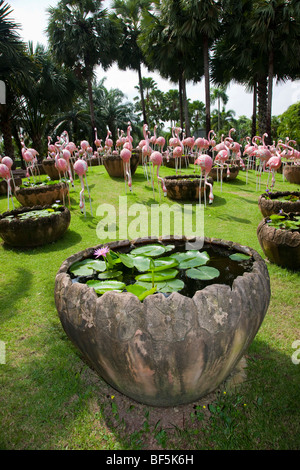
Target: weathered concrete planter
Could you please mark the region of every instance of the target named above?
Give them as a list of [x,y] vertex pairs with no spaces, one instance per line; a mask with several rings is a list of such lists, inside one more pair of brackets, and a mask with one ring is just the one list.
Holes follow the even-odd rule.
[[50,178],[52,180],[59,180],[59,173],[55,165],[55,160],[51,159],[45,159],[42,161],[42,165],[45,172]]
[[[235,179],[238,175],[240,168],[240,166],[236,165],[230,165],[229,167],[230,173],[229,177],[228,175],[227,177],[227,167],[225,166],[223,167],[222,178],[223,181],[230,181]],[[221,179],[221,167],[219,167],[213,166],[209,174],[210,177],[215,181],[220,181]]]
[[10,246],[26,248],[39,246],[56,241],[63,236],[69,226],[71,217],[70,212],[65,206],[56,210],[61,213],[57,214],[52,214],[46,217],[42,217],[35,219],[30,219],[22,220],[17,218],[10,220],[4,220],[4,218],[10,215],[16,216],[25,212],[50,208],[52,206],[37,206],[33,207],[24,207],[0,214],[0,235],[4,242]]
[[[103,157],[103,162],[104,166],[108,173],[111,177],[120,177],[124,178],[124,172],[123,161],[120,156],[116,155],[109,155],[111,156],[107,156]],[[138,166],[139,162],[139,154],[137,153],[132,153],[132,155],[130,161],[131,175],[133,176]]]
[[[267,217],[261,221],[257,229],[257,236],[262,249],[269,261],[283,267],[298,270],[300,267],[300,235],[299,231],[292,231],[283,229],[279,229],[271,226],[267,223],[268,217]],[[300,215],[300,212],[294,214]]]
[[[167,195],[170,199],[179,200],[189,200],[187,201],[199,200],[200,181],[200,177],[194,174],[192,175],[179,175],[165,176],[164,180],[167,191]],[[206,191],[207,199],[210,191],[209,185],[204,189],[204,180],[203,178],[201,186],[201,196],[204,196],[204,190]],[[208,178],[209,183],[213,184],[212,178]]]
[[290,164],[288,163],[284,165],[283,170],[283,174],[287,181],[291,183],[298,184],[300,184],[300,165]]
[[[15,178],[10,180],[10,185],[12,193],[14,192],[15,188],[16,187],[22,184],[22,179],[19,177],[13,177]],[[6,180],[1,180],[0,183],[0,195],[7,194],[7,184]]]
[[[176,160],[173,156],[169,157],[169,159],[165,156],[163,156],[163,165],[169,168],[176,168]],[[179,168],[181,164],[181,169],[182,168],[188,168],[191,161],[191,157],[181,157],[181,163],[178,160],[177,164]]]
[[67,183],[60,182],[62,183],[47,185],[48,184],[43,185],[43,184],[36,186],[32,187],[20,188],[16,188],[15,193],[16,198],[22,205],[26,207],[30,207],[38,205],[50,205],[59,200],[62,204],[67,195],[69,189]]
[[[90,257],[97,247],[89,248],[66,259],[56,275],[55,290],[55,302],[62,325],[67,335],[104,380],[122,393],[139,402],[155,406],[171,406],[192,402],[216,389],[228,376],[252,342],[265,316],[270,301],[270,282],[266,264],[255,250],[230,242],[206,238],[204,247],[213,245],[252,255],[253,259],[252,270],[236,278],[231,287],[221,284],[213,284],[196,292],[194,296],[189,298],[176,292],[166,297],[161,293],[150,295],[142,302],[132,293],[108,292],[98,298],[94,290],[85,284],[73,283],[68,271],[74,262]],[[127,240],[108,244],[113,251],[126,252],[143,244],[157,242],[152,239],[140,239],[133,243]],[[183,244],[185,239],[176,240],[164,237],[164,244]]]
[[[271,192],[267,194],[261,194],[258,200],[258,205],[261,212],[264,217],[268,217],[272,214],[277,214],[281,210],[286,213],[293,212],[300,212],[300,192],[294,191],[285,191],[281,192],[277,191],[275,192]],[[284,201],[280,200],[279,199],[290,195],[294,195],[298,197],[298,201],[293,202],[288,200]]]

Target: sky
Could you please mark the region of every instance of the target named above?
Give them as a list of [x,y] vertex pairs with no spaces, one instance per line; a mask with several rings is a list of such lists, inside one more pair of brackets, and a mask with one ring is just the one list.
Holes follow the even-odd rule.
[[[14,19],[20,26],[19,35],[25,42],[32,41],[35,48],[37,42],[47,45],[47,37],[45,33],[48,21],[47,7],[52,6],[56,6],[59,0],[6,0],[13,10],[9,18]],[[100,67],[95,68],[98,81],[106,76],[104,84],[107,89],[119,88],[124,94],[127,100],[131,102],[138,93],[137,89],[134,87],[138,85],[138,77],[136,72],[132,71],[120,71],[115,64],[109,70],[105,71]],[[300,100],[300,81],[289,82],[277,85],[274,81],[273,93],[272,110],[272,115],[280,115],[292,104]],[[236,118],[244,115],[251,119],[252,111],[252,93],[247,93],[244,87],[237,84],[230,84],[226,91],[229,99],[226,105],[226,110],[233,110]],[[156,73],[150,72],[144,67],[142,73],[144,77],[152,77],[157,84],[157,88],[164,92],[170,89],[178,89],[177,84],[163,79]],[[191,101],[198,100],[205,102],[204,85],[204,79],[199,84],[187,83],[187,96]],[[104,0],[103,6],[109,6],[110,0]]]

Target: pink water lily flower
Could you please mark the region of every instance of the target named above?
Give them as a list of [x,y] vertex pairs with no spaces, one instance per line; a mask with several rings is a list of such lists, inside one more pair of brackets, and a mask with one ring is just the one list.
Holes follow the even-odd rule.
[[101,256],[106,257],[107,253],[109,253],[110,250],[109,247],[105,246],[103,247],[98,249],[94,251],[94,254],[96,258],[99,258]]

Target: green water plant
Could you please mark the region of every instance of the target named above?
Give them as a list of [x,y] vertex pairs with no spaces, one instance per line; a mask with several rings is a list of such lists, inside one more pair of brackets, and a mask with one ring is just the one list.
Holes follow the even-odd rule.
[[59,209],[63,207],[63,206],[56,203],[50,207],[43,209],[32,210],[26,211],[18,214],[12,215],[14,214],[10,214],[3,219],[4,220],[11,220],[15,219],[24,220],[32,219],[35,220],[40,218],[47,217],[53,214],[59,214],[60,210]]
[[[94,251],[95,259],[90,258],[75,262],[70,268],[70,273],[79,282],[84,282],[95,290],[96,294],[101,295],[108,291],[129,292],[135,295],[142,301],[149,295],[158,292],[167,294],[181,291],[185,286],[184,279],[203,281],[210,281],[220,276],[220,271],[215,267],[207,265],[210,260],[210,255],[205,251],[193,250],[175,251],[175,245],[149,244],[134,249],[127,253],[118,253],[105,246]],[[232,260],[240,262],[250,257],[241,253],[231,254]]]
[[271,214],[267,220],[268,225],[269,225],[276,228],[277,229],[290,230],[299,230],[300,228],[300,215],[293,215],[291,218],[288,214],[284,213],[282,210],[277,214]]

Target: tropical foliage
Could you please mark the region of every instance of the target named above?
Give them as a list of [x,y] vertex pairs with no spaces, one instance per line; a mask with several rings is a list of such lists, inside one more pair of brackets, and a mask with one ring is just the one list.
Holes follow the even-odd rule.
[[[240,138],[267,132],[269,140],[290,135],[295,139],[298,134],[298,117],[296,111],[288,110],[283,117],[272,116],[273,82],[300,79],[300,3],[295,0],[245,0],[238,2],[231,0],[214,1],[182,0],[113,0],[109,11],[102,0],[62,0],[48,9],[49,20],[47,29],[49,48],[24,44],[19,35],[19,25],[13,20],[13,10],[5,0],[0,0],[0,78],[6,85],[6,104],[0,104],[1,151],[13,158],[21,153],[20,134],[43,155],[46,150],[48,134],[54,140],[65,128],[73,140],[87,139],[93,142],[95,126],[101,135],[105,134],[108,125],[115,139],[119,128],[125,128],[129,120],[137,136],[141,136],[144,121],[152,128],[156,125],[160,131],[178,124],[187,135],[204,134],[211,128],[220,136],[233,126]],[[97,82],[95,73],[100,65],[105,72],[114,62],[122,70],[132,69],[137,72],[137,89],[139,94],[130,104],[121,90],[104,86],[105,76]],[[237,82],[253,92],[252,122],[243,116],[239,117],[226,108],[228,100],[226,89],[231,82]],[[172,84],[168,92],[161,91],[152,77],[142,77],[142,67],[158,73]],[[192,102],[187,95],[187,82],[199,83],[204,78],[205,95]]]

